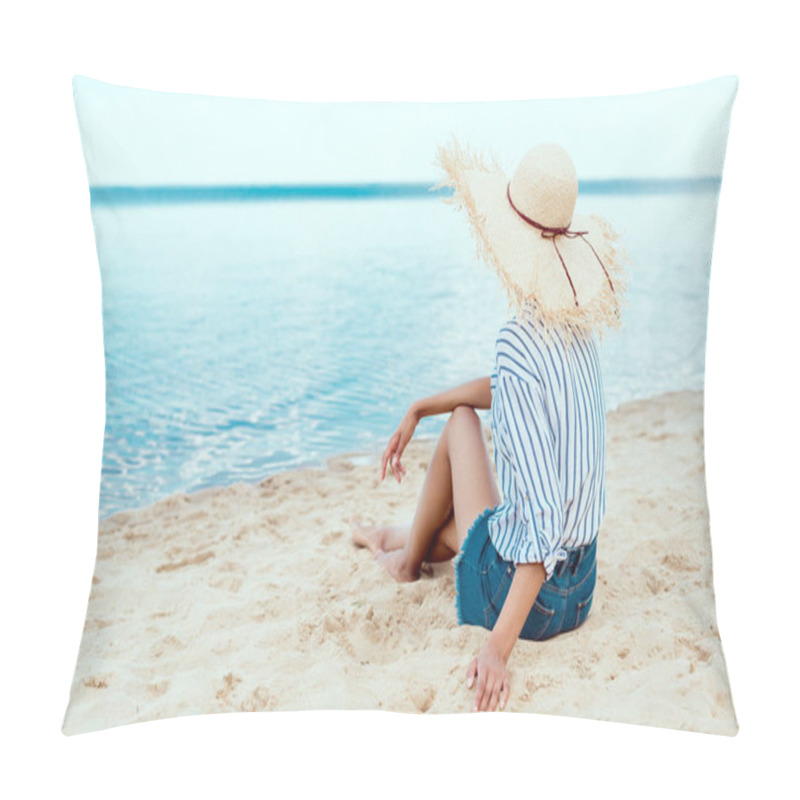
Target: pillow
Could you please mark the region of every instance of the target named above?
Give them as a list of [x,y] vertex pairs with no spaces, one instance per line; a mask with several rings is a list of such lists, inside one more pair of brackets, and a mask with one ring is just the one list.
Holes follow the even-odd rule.
[[[432,713],[471,712],[484,674],[508,683],[500,694],[507,711],[548,713],[733,736],[738,730],[715,612],[702,417],[710,258],[729,121],[738,80],[724,77],[695,85],[623,97],[476,103],[310,103],[204,97],[131,89],[75,76],[74,96],[91,193],[91,214],[102,278],[106,414],[97,557],[63,732],[70,735],[146,720],[228,711],[363,709]],[[498,672],[487,672],[484,658],[473,683],[475,659],[484,656],[514,612],[500,625],[510,578],[492,619],[482,594],[470,621],[456,607],[486,590],[462,583],[467,549],[462,543],[467,523],[470,543],[496,508],[464,520],[462,487],[452,516],[439,483],[437,528],[413,581],[400,582],[391,574],[413,519],[417,535],[431,521],[416,516],[440,445],[478,430],[495,483],[507,496],[515,484],[498,473],[497,366],[518,316],[481,240],[472,238],[483,218],[442,170],[441,148],[453,140],[497,163],[497,175],[517,176],[516,168],[535,144],[556,143],[577,171],[576,217],[603,218],[616,236],[618,326],[598,331],[597,397],[603,402],[591,450],[581,444],[580,420],[565,429],[577,474],[598,479],[593,527],[569,541],[566,522],[574,499],[564,502],[563,463],[545,471],[554,482],[559,523],[549,531],[558,541],[530,614],[561,590],[550,575],[580,570],[577,555],[593,544],[592,590],[553,637],[514,639],[507,662]],[[522,588],[537,555],[508,561],[495,534],[484,533],[483,548]],[[554,275],[562,274],[554,253],[570,255],[576,233],[544,234]],[[527,514],[542,498],[518,500],[520,535],[541,536],[542,528]],[[558,418],[561,399],[535,375],[536,403]],[[393,434],[414,431],[398,466],[385,465]],[[552,433],[530,416],[528,436]],[[476,586],[491,578],[491,569],[475,571]]]

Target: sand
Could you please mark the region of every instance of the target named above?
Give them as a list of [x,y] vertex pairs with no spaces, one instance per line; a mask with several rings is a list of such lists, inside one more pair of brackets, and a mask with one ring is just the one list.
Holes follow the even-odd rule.
[[[352,543],[348,519],[354,512],[370,523],[408,523],[412,518],[434,441],[414,439],[405,452],[406,479],[379,481],[379,453],[369,458],[336,457],[322,470],[305,469],[272,476],[256,485],[244,484],[173,496],[144,509],[115,514],[99,525],[97,560],[63,733],[74,734],[140,721],[217,712],[316,709],[379,709],[417,713],[470,712],[473,692],[465,688],[466,668],[488,637],[486,629],[456,625],[453,563],[440,564],[416,583],[396,585],[367,552]],[[608,415],[608,509],[598,540],[598,582],[590,617],[581,628],[545,642],[518,641],[510,660],[511,694],[506,711],[566,715],[727,735],[738,731],[715,615],[703,449],[703,394],[682,391],[624,405]]]

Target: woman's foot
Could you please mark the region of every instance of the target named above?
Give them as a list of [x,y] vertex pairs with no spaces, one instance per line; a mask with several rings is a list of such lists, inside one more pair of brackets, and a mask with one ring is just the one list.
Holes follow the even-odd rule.
[[352,536],[354,543],[358,546],[368,548],[374,555],[381,551],[386,553],[400,549],[406,544],[411,526],[378,526],[361,523],[360,518],[356,516],[352,516],[349,521],[352,528]]
[[400,549],[389,552],[385,552],[379,549],[375,554],[375,560],[398,582],[412,582],[420,579],[421,569],[414,570],[410,567],[406,559],[406,554],[404,550]]

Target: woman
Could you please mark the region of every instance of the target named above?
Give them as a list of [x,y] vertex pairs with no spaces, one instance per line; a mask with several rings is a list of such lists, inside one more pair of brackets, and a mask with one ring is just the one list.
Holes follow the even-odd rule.
[[[455,191],[450,201],[466,208],[481,253],[501,278],[516,314],[497,335],[493,374],[413,404],[387,445],[382,462],[382,480],[389,465],[399,483],[405,473],[400,459],[422,416],[450,414],[429,466],[411,528],[354,526],[354,541],[373,550],[376,559],[398,582],[418,579],[423,563],[456,559],[456,611],[459,624],[481,625],[491,631],[484,648],[467,669],[467,687],[475,686],[473,710],[504,709],[509,695],[508,659],[518,638],[540,641],[581,626],[590,612],[596,576],[596,539],[605,510],[605,404],[595,330],[605,325],[618,326],[623,277],[613,230],[600,219],[574,217],[578,180],[570,156],[558,145],[540,145],[527,152],[509,182],[498,166],[487,167],[479,157],[463,152],[455,142],[438,157]],[[490,409],[497,486],[476,409]]]

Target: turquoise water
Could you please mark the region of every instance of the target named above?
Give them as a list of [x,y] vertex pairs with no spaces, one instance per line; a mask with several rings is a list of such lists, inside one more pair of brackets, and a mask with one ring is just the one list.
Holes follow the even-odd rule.
[[[209,201],[251,201],[305,199],[368,199],[430,196],[432,192],[440,196],[450,195],[451,190],[446,188],[433,189],[429,183],[382,183],[333,184],[241,185],[186,185],[136,186],[116,185],[91,187],[91,203],[95,205],[181,204]],[[600,194],[656,194],[719,191],[721,178],[709,176],[690,178],[669,178],[599,179],[580,181],[581,196]]]
[[[146,505],[175,492],[261,479],[277,471],[316,464],[337,453],[381,450],[411,401],[491,372],[495,334],[507,317],[506,304],[493,273],[475,261],[475,248],[461,215],[434,197],[419,195],[390,197],[344,197],[176,202],[95,202],[92,209],[102,272],[107,391],[100,516]],[[633,264],[623,330],[606,337],[602,349],[608,406],[666,391],[703,388],[708,282],[717,194],[714,186],[709,191],[592,195],[585,209],[607,215],[623,233]],[[437,434],[446,418],[424,419],[419,434]]]

